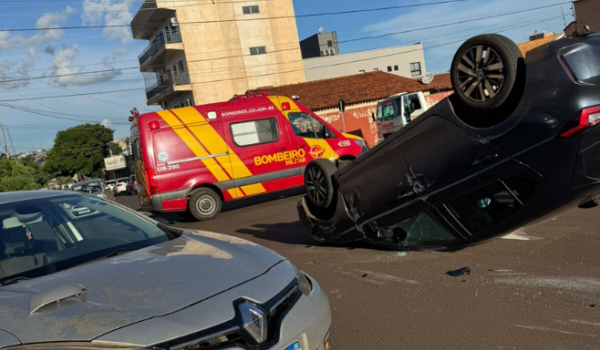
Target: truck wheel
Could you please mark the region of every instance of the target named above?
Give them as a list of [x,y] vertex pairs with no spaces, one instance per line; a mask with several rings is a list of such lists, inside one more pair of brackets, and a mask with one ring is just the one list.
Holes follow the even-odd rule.
[[326,159],[318,159],[310,162],[306,167],[304,176],[305,182],[305,187],[308,197],[312,204],[318,208],[324,209],[328,208],[332,201],[335,190],[332,178],[337,169],[333,163]]
[[188,209],[195,219],[202,221],[205,221],[213,219],[219,214],[222,208],[222,201],[219,195],[211,189],[207,188],[202,188],[194,193],[190,198],[188,202]]
[[485,34],[471,38],[461,45],[454,56],[451,67],[451,81],[454,91],[459,99],[466,105],[475,109],[486,110],[498,108],[508,99],[516,84],[522,82],[518,74],[525,74],[519,68],[519,62],[522,58],[521,52],[511,40],[503,36],[495,34]]

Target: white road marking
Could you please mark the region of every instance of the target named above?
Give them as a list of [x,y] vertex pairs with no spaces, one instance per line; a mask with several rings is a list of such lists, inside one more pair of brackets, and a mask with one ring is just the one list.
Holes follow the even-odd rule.
[[539,240],[544,239],[539,237],[527,236],[526,232],[522,231],[516,231],[500,238],[504,239],[515,240],[528,241],[535,240]]
[[563,330],[550,328],[546,327],[532,326],[518,325],[514,325],[515,327],[533,330],[546,331],[557,332],[563,334],[575,335],[580,336],[597,337],[597,335],[591,334],[581,333],[571,332]]

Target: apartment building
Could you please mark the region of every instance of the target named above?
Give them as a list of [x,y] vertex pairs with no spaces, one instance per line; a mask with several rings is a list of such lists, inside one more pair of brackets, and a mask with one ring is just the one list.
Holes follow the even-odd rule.
[[305,39],[300,42],[307,82],[311,81],[334,78],[375,71],[381,71],[404,77],[419,79],[426,73],[425,61],[422,42],[411,45],[375,50],[350,53],[340,53],[336,31],[327,33],[319,33]]
[[253,2],[246,0],[188,0],[184,1],[162,0],[146,0],[130,24],[134,39],[148,40],[149,44],[139,55],[140,70],[145,74],[147,105],[161,105],[164,110],[189,105],[197,105],[228,100],[235,94],[242,94],[248,90],[264,87],[275,86],[304,82],[305,78],[292,0],[265,0]]

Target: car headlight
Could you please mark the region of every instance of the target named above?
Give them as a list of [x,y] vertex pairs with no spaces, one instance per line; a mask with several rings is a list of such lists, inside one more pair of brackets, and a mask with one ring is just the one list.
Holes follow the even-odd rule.
[[362,148],[361,154],[362,154],[369,150],[368,149],[366,142],[363,140],[354,140],[354,143]]
[[313,284],[304,272],[296,267],[296,266],[292,264],[296,272],[296,279],[298,284],[298,288],[304,295],[309,296],[312,294],[313,290]]

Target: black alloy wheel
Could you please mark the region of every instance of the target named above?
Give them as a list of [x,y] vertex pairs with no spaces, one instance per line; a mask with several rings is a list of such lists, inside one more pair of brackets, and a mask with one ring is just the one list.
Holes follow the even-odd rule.
[[305,188],[309,199],[317,208],[328,208],[332,201],[334,194],[334,188],[332,178],[332,176],[337,170],[335,166],[331,161],[323,159],[318,159],[308,164],[305,170]]
[[525,73],[519,68],[522,55],[516,44],[506,37],[495,34],[484,34],[469,39],[458,49],[453,59],[451,69],[451,81],[454,91],[459,99],[467,106],[475,109],[487,111],[501,107],[509,98],[514,91],[518,91],[521,89],[514,89],[518,84],[522,83],[522,79],[518,79]]

